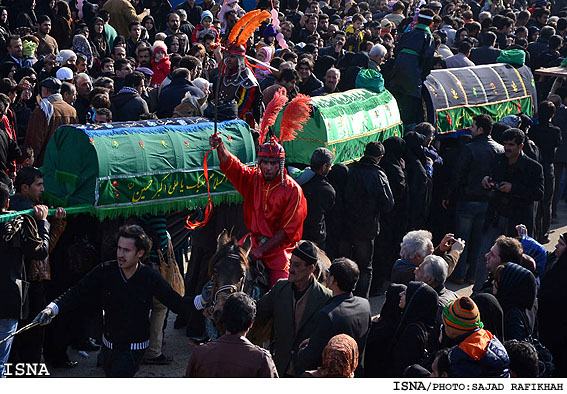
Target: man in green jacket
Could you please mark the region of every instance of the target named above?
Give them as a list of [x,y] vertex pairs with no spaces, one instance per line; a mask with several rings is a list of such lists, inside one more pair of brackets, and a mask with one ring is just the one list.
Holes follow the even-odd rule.
[[332,296],[332,292],[315,280],[314,273],[320,251],[313,242],[304,240],[299,242],[297,246],[292,252],[288,279],[280,279],[267,294],[257,301],[257,318],[252,330],[261,328],[269,319],[273,319],[270,346],[271,353],[280,377],[289,376],[296,376],[301,372],[296,369],[295,363],[300,343],[310,337],[317,325],[316,317],[318,313]]

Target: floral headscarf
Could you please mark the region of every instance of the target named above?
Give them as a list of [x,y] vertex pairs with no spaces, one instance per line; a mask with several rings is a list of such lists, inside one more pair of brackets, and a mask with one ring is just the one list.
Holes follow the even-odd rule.
[[319,370],[321,377],[345,377],[350,378],[354,376],[354,372],[358,365],[359,353],[356,341],[348,335],[344,334],[339,334],[330,339],[323,351],[322,356],[322,366]]

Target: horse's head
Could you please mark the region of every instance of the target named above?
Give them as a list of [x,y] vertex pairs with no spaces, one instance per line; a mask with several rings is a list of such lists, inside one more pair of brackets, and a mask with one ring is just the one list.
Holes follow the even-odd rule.
[[[242,246],[238,242],[236,238],[234,237],[225,229],[217,238],[217,251],[212,257],[209,264],[209,274],[213,280],[213,287],[211,297],[211,304],[212,310],[209,311],[218,328],[225,299],[231,294],[238,291],[242,291],[248,267],[248,254],[252,246],[250,236],[247,236]],[[219,335],[221,330],[219,328]]]

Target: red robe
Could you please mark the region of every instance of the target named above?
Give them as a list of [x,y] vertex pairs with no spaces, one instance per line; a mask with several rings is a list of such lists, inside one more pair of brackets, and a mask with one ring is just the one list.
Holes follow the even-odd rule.
[[244,199],[244,217],[245,225],[252,235],[252,244],[254,248],[259,247],[262,237],[271,238],[280,229],[285,230],[285,236],[282,242],[270,250],[264,253],[262,260],[269,270],[271,286],[278,280],[289,276],[289,261],[291,257],[291,253],[302,236],[304,220],[307,214],[307,203],[300,186],[286,173],[284,177],[284,186],[279,175],[269,183],[265,181],[259,168],[252,168],[243,164],[233,155],[229,153],[229,159],[219,167]]

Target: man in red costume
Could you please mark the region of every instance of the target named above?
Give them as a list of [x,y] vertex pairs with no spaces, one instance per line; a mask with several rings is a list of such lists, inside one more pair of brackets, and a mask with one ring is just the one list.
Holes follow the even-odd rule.
[[262,260],[269,270],[270,280],[272,287],[277,280],[288,277],[291,253],[297,242],[302,239],[303,222],[307,214],[307,204],[301,188],[287,173],[283,166],[285,152],[282,146],[273,138],[261,146],[258,155],[259,168],[251,168],[241,163],[239,159],[229,152],[222,140],[221,135],[212,135],[209,142],[211,146],[217,150],[221,170],[244,198],[244,218],[245,224],[252,236],[252,248],[249,255],[256,260]]

